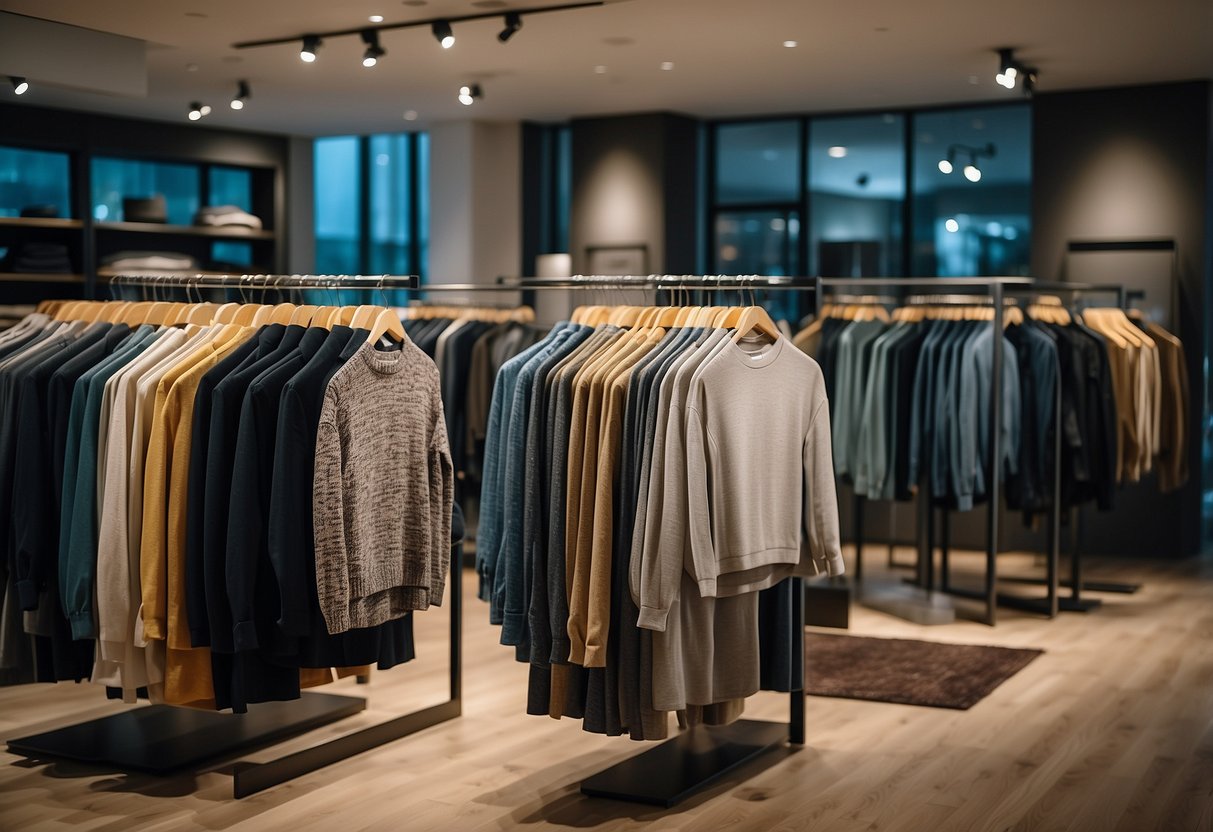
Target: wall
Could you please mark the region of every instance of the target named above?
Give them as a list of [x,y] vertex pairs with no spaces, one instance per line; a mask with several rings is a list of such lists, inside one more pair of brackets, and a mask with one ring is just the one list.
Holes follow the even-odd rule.
[[290,234],[287,255],[288,271],[294,274],[315,272],[315,189],[314,140],[309,137],[292,137],[289,141],[288,179],[286,192]]
[[[463,121],[435,124],[430,130],[430,237],[428,273],[430,283],[493,283],[499,276],[516,274],[521,257],[521,131],[518,122],[489,122]],[[506,303],[510,298],[494,296],[494,302]]]
[[569,237],[574,273],[589,271],[588,248],[593,246],[644,245],[647,249],[647,270],[654,273],[689,273],[695,271],[698,150],[697,123],[692,119],[665,113],[573,120],[572,125],[572,200]]
[[1115,512],[1087,525],[1090,551],[1143,556],[1191,555],[1201,549],[1201,428],[1208,383],[1204,362],[1208,308],[1212,300],[1210,255],[1213,193],[1210,188],[1211,81],[1184,83],[1037,95],[1034,107],[1032,274],[1042,279],[1065,278],[1067,242],[1074,240],[1172,239],[1176,242],[1179,302],[1178,334],[1185,344],[1192,395],[1188,421],[1191,480],[1186,489],[1167,497],[1159,495],[1152,479],[1122,491]]

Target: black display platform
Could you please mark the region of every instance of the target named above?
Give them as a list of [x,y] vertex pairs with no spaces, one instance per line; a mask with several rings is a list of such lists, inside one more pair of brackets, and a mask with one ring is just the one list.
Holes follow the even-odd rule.
[[250,706],[248,714],[231,714],[159,705],[139,707],[107,717],[7,741],[8,751],[30,758],[56,758],[109,766],[124,770],[163,775],[197,765],[211,759],[241,753],[255,747],[267,745],[364,711],[367,702],[361,698],[318,693],[305,693],[297,700]]
[[670,808],[757,756],[777,748],[788,747],[789,727],[787,723],[750,720],[739,720],[729,725],[716,727],[697,727],[644,752],[615,765],[583,781],[580,792],[588,796],[622,800]]

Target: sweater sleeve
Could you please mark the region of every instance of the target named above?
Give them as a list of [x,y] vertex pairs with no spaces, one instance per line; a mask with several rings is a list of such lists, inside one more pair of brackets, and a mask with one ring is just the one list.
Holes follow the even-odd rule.
[[802,516],[809,557],[805,557],[803,552],[795,574],[804,575],[827,573],[832,576],[842,575],[845,571],[840,544],[838,509],[831,449],[829,406],[824,397],[817,407],[804,442],[803,461],[805,476]]
[[168,463],[173,441],[169,427],[177,422],[170,408],[174,400],[162,381],[156,390],[157,406],[154,411],[144,473],[142,533],[140,555],[140,570],[142,605],[140,611],[143,639],[148,640],[163,640],[167,637],[166,521]]
[[[646,534],[644,550],[640,564],[639,583],[640,610],[637,625],[642,628],[662,632],[666,630],[668,613],[678,598],[686,539],[686,484],[687,464],[682,434],[683,428],[682,408],[674,401],[670,405],[661,464],[661,487],[657,490],[651,480],[647,515],[651,534]],[[655,528],[651,520],[660,515],[660,523]],[[657,471],[658,458],[654,455],[653,466]]]
[[330,634],[338,634],[350,630],[349,605],[350,596],[345,537],[340,437],[337,425],[330,421],[322,421],[318,427],[313,483],[313,509],[317,590],[327,629]]
[[429,481],[431,518],[430,522],[432,539],[430,557],[429,604],[437,606],[441,605],[450,563],[452,540],[451,528],[454,497],[454,472],[441,404],[439,400],[429,450]]
[[[688,408],[685,423],[685,471],[681,479],[683,495],[681,499],[669,488],[667,479],[666,499],[676,501],[671,504],[676,510],[685,504],[685,532],[690,553],[690,566],[702,597],[716,597],[718,572],[717,559],[713,538],[713,516],[709,489],[711,458],[715,456],[712,439],[702,410],[693,404]],[[665,590],[676,592],[679,580],[676,572],[666,578],[673,581],[673,587]],[[667,459],[667,471],[679,462]]]

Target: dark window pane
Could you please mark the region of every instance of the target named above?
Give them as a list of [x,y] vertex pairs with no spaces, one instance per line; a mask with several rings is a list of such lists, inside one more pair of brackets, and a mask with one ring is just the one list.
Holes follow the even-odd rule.
[[719,214],[716,223],[716,235],[715,272],[722,274],[741,274],[783,276],[797,274],[796,254],[800,222],[798,212],[744,211],[732,211]]
[[212,266],[218,268],[222,268],[229,264],[243,267],[254,266],[251,243],[236,241],[216,241],[212,246],[211,256],[213,261]]
[[720,125],[716,129],[716,203],[723,204],[796,202],[800,199],[801,181],[799,141],[800,125],[795,119],[764,122]]
[[[923,114],[914,117],[914,212],[913,267],[915,274],[944,276],[1027,275],[1029,270],[1031,149],[1031,118],[1028,104],[1004,107],[970,108]],[[965,169],[972,164],[977,170],[969,172],[976,181],[971,181]]]
[[809,207],[809,270],[812,275],[856,277],[901,274],[902,212],[905,196],[904,118],[898,114],[815,119],[811,122],[808,167]]
[[556,235],[553,252],[568,252],[569,248],[568,240],[571,199],[572,162],[571,155],[571,127],[563,126],[558,129],[557,134],[556,149],[557,153],[555,199],[556,220],[555,225]]
[[403,134],[371,136],[369,140],[370,168],[370,272],[378,274],[410,274],[412,269],[409,261],[410,207],[409,192],[411,187],[408,153],[408,136]]
[[123,221],[123,198],[146,198],[159,194],[166,198],[168,224],[192,225],[194,216],[200,205],[200,170],[197,166],[110,158],[96,158],[92,164],[92,216],[99,221]]
[[65,218],[70,216],[70,196],[69,158],[67,154],[27,150],[0,146],[0,216],[16,217],[20,215],[21,209],[30,206],[54,205],[58,216]]
[[350,274],[359,272],[361,215],[360,208],[360,143],[358,137],[336,137],[316,140],[314,151],[315,183],[316,269],[319,274]]
[[252,171],[226,167],[217,166],[210,168],[208,187],[210,205],[233,205],[245,211],[252,211]]

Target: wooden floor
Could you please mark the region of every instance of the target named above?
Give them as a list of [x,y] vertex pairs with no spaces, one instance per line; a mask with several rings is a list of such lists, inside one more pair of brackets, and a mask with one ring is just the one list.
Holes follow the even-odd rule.
[[[205,772],[165,780],[0,755],[0,829],[129,830],[461,830],[560,827],[584,829],[783,830],[1213,830],[1213,562],[1175,564],[1093,563],[1088,576],[1142,580],[1147,586],[1136,596],[1108,596],[1103,610],[1087,615],[1069,614],[1052,621],[1003,610],[997,629],[966,621],[928,629],[859,608],[853,612],[852,633],[1043,648],[1047,652],[973,708],[965,712],[809,697],[807,747],[774,756],[671,813],[579,796],[579,780],[645,748],[639,743],[584,734],[577,722],[556,722],[523,714],[527,671],[500,645],[466,576],[464,717],[239,802],[231,799],[230,762]],[[248,759],[267,758],[444,696],[446,613],[419,615],[417,663],[378,675],[370,687],[340,687],[371,698],[367,713]],[[120,710],[89,684],[0,688],[0,737],[14,737]],[[764,694],[749,700],[748,717],[786,719],[788,697]],[[1003,571],[1032,566],[1028,558],[1010,556]]]

